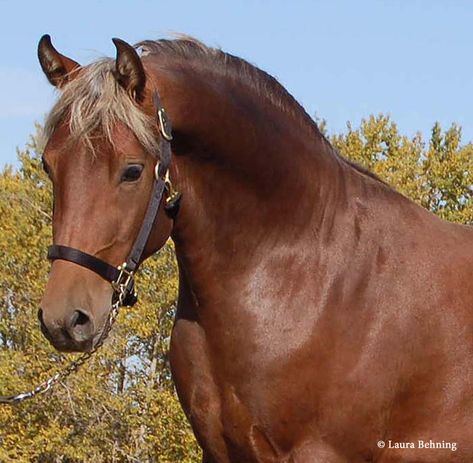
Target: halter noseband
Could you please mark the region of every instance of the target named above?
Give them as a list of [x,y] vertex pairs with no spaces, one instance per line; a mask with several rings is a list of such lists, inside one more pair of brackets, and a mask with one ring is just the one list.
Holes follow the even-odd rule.
[[48,259],[53,261],[57,259],[69,261],[86,268],[94,272],[111,283],[114,291],[114,302],[118,297],[121,306],[133,306],[137,301],[137,295],[135,289],[134,274],[142,260],[142,256],[150,235],[165,192],[167,192],[167,197],[165,201],[165,211],[171,218],[175,217],[178,211],[181,195],[173,189],[168,172],[171,159],[171,150],[170,143],[172,139],[172,130],[171,125],[162,106],[158,93],[154,91],[153,100],[157,113],[157,117],[161,136],[160,147],[160,158],[155,167],[155,176],[151,196],[141,228],[126,261],[120,267],[115,267],[97,257],[71,247],[59,245],[53,245],[48,248]]

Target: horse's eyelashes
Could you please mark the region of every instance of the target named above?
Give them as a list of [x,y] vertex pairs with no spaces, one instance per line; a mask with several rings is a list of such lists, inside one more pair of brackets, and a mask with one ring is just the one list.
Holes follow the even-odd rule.
[[141,176],[144,166],[140,164],[134,164],[128,166],[123,173],[121,178],[122,182],[133,182],[138,180]]

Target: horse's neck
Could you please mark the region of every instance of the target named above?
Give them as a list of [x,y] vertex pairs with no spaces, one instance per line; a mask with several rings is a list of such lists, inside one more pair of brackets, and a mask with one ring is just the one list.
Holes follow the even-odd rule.
[[172,120],[175,137],[173,144],[174,157],[171,174],[183,197],[173,233],[181,271],[185,271],[194,288],[214,286],[218,284],[226,286],[245,277],[279,253],[302,252],[298,247],[306,247],[305,251],[315,257],[316,250],[336,240],[338,231],[347,232],[340,227],[340,215],[346,214],[347,199],[357,182],[347,182],[347,174],[350,170],[334,153],[326,141],[304,121],[252,94],[252,89],[239,88],[236,82],[221,85],[215,81],[180,74],[179,78],[160,79],[163,97]]
[[[176,183],[184,193],[183,210],[178,221],[179,234],[184,233],[180,224],[197,220],[193,227],[205,227],[207,237],[215,231],[220,235],[227,224],[240,224],[233,232],[237,234],[244,233],[243,227],[253,232],[267,228],[265,223],[282,223],[286,227],[302,207],[308,191],[326,184],[333,158],[327,151],[327,144],[315,129],[298,120],[288,112],[277,108],[268,101],[253,94],[254,90],[239,87],[237,82],[225,82],[221,84],[201,76],[185,77],[181,76],[176,79],[169,78],[166,84],[161,78],[163,98],[171,117],[176,138],[173,143],[174,159],[172,173]],[[324,178],[324,182],[317,181],[317,177]]]

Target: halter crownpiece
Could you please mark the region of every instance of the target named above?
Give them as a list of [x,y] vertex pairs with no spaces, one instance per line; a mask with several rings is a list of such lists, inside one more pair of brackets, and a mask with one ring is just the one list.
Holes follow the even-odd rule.
[[158,92],[156,90],[153,95],[153,101],[156,111],[158,124],[161,137],[159,158],[155,167],[155,177],[150,199],[141,228],[126,261],[118,267],[113,266],[97,257],[71,247],[59,245],[53,245],[48,248],[48,260],[55,260],[59,259],[75,263],[92,271],[111,283],[114,291],[113,304],[119,299],[120,306],[133,306],[137,301],[137,295],[135,288],[134,275],[142,260],[143,253],[147,244],[165,192],[168,192],[164,207],[167,214],[174,219],[178,211],[181,194],[174,190],[169,177],[169,167],[171,160],[171,154],[172,126],[161,103]]

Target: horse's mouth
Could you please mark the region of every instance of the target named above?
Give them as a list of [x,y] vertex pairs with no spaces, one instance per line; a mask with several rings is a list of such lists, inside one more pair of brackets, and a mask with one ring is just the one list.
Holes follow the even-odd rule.
[[68,353],[90,352],[95,345],[95,338],[87,340],[82,341],[78,341],[71,338],[67,332],[61,334],[53,337],[43,331],[43,333],[45,336],[55,349],[61,352]]

